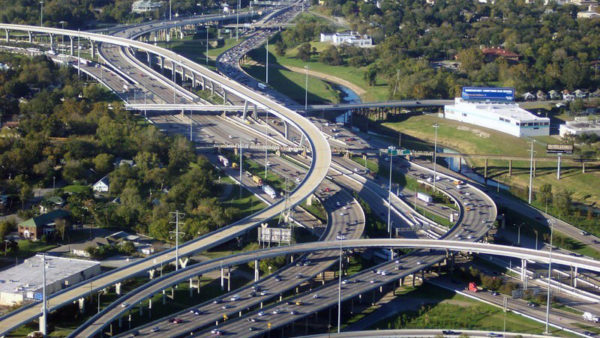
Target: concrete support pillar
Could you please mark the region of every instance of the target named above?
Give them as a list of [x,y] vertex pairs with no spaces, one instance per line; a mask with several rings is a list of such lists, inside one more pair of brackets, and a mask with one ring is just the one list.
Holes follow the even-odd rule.
[[186,74],[185,69],[186,68],[182,67],[182,82],[185,82],[186,80]]
[[54,48],[54,35],[52,34],[48,35],[50,36],[50,50],[52,50],[53,52]]
[[5,38],[6,42],[9,42],[10,41],[9,34],[9,30],[7,29],[5,29]]
[[162,290],[162,304],[165,305],[166,303],[166,290]]
[[47,333],[46,330],[46,317],[43,315],[39,317],[39,330],[43,335],[45,337]]
[[149,275],[149,279],[151,280],[153,279],[156,272],[156,270],[154,269],[152,269],[148,271]]
[[246,100],[245,99],[244,104],[242,119],[244,119],[245,121],[247,113],[248,109],[248,101]]
[[259,260],[254,260],[254,281],[258,281],[260,277],[259,266]]
[[412,276],[412,287],[415,287],[415,282],[416,276],[414,273],[410,276]]
[[585,174],[585,162],[582,162],[582,173]]
[[231,290],[231,274],[230,267],[228,267],[227,272],[227,280],[228,282],[227,287],[227,291],[230,292]]
[[206,78],[204,77],[202,77],[202,90],[207,90],[206,83]]
[[90,40],[91,57],[93,61],[94,60],[96,52],[95,49],[95,45],[94,41]]
[[578,267],[576,267],[574,268],[573,279],[572,277],[573,283],[573,287],[576,288],[577,288],[578,269]]
[[148,313],[149,318],[151,318],[152,302],[152,298],[149,298],[148,309],[149,310]]
[[118,320],[118,324],[119,328],[122,328],[122,317],[119,317]]
[[115,286],[115,292],[117,295],[121,295],[121,288],[122,284],[119,282],[120,283],[116,283]]
[[220,278],[221,284],[220,284],[221,286],[221,290],[224,290],[224,269],[222,268],[221,267],[220,272],[221,280]]
[[79,311],[80,313],[84,313],[85,311],[85,298],[83,297],[78,299]]
[[70,56],[74,56],[74,38],[71,36],[69,36],[70,42]]
[[187,257],[183,258],[179,258],[179,265],[182,269],[186,268],[187,265],[189,261],[189,258]]
[[523,259],[521,261],[521,280],[523,283],[523,289],[526,290],[527,290],[527,260]]
[[557,180],[560,180],[561,176],[561,157],[562,156],[558,155],[557,162]]
[[459,157],[458,160],[458,172],[461,172],[462,170],[462,157]]
[[171,65],[172,77],[174,83],[176,83],[176,69],[175,62],[173,61],[171,61]]
[[143,316],[143,306],[142,302],[140,302],[138,307],[139,309],[139,315],[140,317]]
[[508,172],[509,177],[512,176],[512,160],[507,161],[509,162],[509,174]]
[[285,121],[283,121],[284,127],[284,136],[287,141],[288,138],[288,123]]
[[28,33],[28,42],[31,43],[32,43],[32,34],[29,30],[27,33]]
[[223,88],[223,104],[227,104],[227,93]]
[[196,77],[196,73],[192,72],[191,74],[192,78],[192,88],[195,88],[197,84]]
[[152,67],[152,65],[151,54],[148,52],[146,52],[147,56],[147,62],[150,67]]
[[164,57],[160,56],[159,55],[160,65],[161,72],[164,72],[164,61],[165,61]]
[[210,85],[211,89],[210,87],[211,91],[211,95],[214,95],[215,89],[215,84],[211,81],[209,82],[211,86]]

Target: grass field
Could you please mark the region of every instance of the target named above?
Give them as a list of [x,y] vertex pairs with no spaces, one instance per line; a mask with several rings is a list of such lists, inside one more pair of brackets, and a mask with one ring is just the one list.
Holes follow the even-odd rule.
[[[375,325],[372,329],[394,329],[415,328],[432,329],[436,328],[453,329],[471,329],[497,331],[503,331],[504,315],[502,309],[486,304],[477,301],[431,285],[427,284],[415,289],[408,289],[402,297],[421,300],[424,305],[415,304],[414,311],[405,311],[399,316],[383,320]],[[545,329],[544,324],[537,322],[509,312],[506,315],[506,331],[536,334],[542,334]],[[553,328],[551,334],[561,336],[565,334],[561,331]]]
[[[401,122],[390,122],[382,124],[405,134],[432,143],[434,139],[434,131],[433,124],[438,122],[438,144],[454,149],[462,153],[499,155],[506,154],[517,156],[529,156],[530,144],[527,139],[514,137],[503,133],[480,127],[443,119],[429,115],[413,116]],[[554,192],[564,189],[573,191],[574,200],[587,204],[600,203],[600,191],[598,183],[600,172],[593,171],[582,174],[581,167],[563,164],[561,181],[556,179],[556,162],[536,163],[536,174],[533,187],[535,191],[545,183],[552,184]],[[488,164],[488,176],[505,184],[516,186],[523,188],[528,186],[529,176],[529,161],[513,161],[513,176],[508,176],[508,161],[490,160]],[[550,142],[559,143],[559,140],[552,137],[541,137],[536,139],[534,150],[537,156],[546,156],[545,145]],[[483,159],[472,159],[468,161],[476,172],[483,173]],[[403,143],[403,146],[410,148],[424,148],[422,144]]]
[[[202,65],[206,65],[206,49],[205,40],[201,39],[195,39],[191,36],[187,36],[182,40],[177,40],[169,42],[162,42],[158,43],[159,46],[170,49]],[[208,66],[212,69],[216,68],[215,61],[217,56],[243,40],[238,41],[234,38],[224,39],[224,45],[216,48],[209,47],[208,55],[209,59]]]
[[[308,62],[303,61],[297,57],[297,47],[286,50],[285,56],[279,56],[274,53],[274,47],[269,46],[269,64],[275,65],[288,66],[303,68],[307,65],[311,71],[315,71],[333,76],[350,82],[362,88],[367,92],[360,97],[364,101],[383,101],[387,99],[388,95],[388,86],[383,79],[378,78],[375,86],[369,86],[367,82],[364,78],[365,67],[358,68],[349,66],[333,66],[327,65],[318,61],[318,55],[313,55]],[[264,63],[264,49],[260,48],[251,52],[250,55],[253,59],[262,64]],[[326,48],[329,44],[318,42],[311,42],[311,46],[315,48],[319,52]],[[301,74],[303,79],[305,74]]]

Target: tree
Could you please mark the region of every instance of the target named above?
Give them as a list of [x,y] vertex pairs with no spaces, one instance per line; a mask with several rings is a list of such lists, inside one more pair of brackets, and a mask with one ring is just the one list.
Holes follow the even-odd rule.
[[457,58],[460,63],[460,67],[463,71],[468,72],[475,71],[481,69],[483,62],[483,53],[477,47],[474,47],[463,50],[458,53]]
[[29,184],[24,182],[21,186],[19,193],[19,197],[22,204],[22,210],[23,208],[24,210],[26,201],[32,197],[33,195],[33,191],[30,185]]
[[101,153],[96,156],[93,160],[94,167],[97,173],[101,175],[104,175],[109,172],[113,169],[113,164],[114,158],[111,154]]
[[301,59],[302,61],[306,62],[310,60],[311,54],[311,46],[309,42],[303,44],[298,47],[297,57]]
[[65,219],[61,218],[55,220],[55,228],[57,232],[61,238],[61,241],[64,241],[65,234],[67,229],[67,222]]
[[320,53],[319,57],[319,61],[328,65],[340,65],[344,62],[338,51],[336,47],[332,45],[330,45],[324,50]]
[[370,65],[367,70],[364,74],[364,77],[367,81],[369,85],[370,86],[374,86],[376,83],[377,71],[376,67],[373,66],[375,65]]
[[566,190],[562,190],[554,195],[553,203],[554,201],[554,206],[558,212],[560,216],[565,216],[569,215],[571,209],[572,201],[572,192]]
[[541,188],[540,187],[539,199],[542,204],[547,205],[547,204],[552,202],[552,185],[547,183],[543,184]]

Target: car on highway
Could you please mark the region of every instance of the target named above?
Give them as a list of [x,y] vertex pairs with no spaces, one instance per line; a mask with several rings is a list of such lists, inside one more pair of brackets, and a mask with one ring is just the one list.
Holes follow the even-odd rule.
[[169,322],[173,324],[178,324],[183,323],[183,320],[180,318],[172,318],[168,320],[170,321]]
[[213,329],[212,331],[211,329],[211,334],[214,335],[219,336],[223,335],[223,331],[222,331],[218,329]]
[[152,328],[151,331],[151,332],[155,333],[160,331],[160,327],[156,326]]
[[259,311],[257,315],[260,317],[264,316],[265,314],[265,312],[264,311],[260,311],[260,313]]
[[451,330],[444,330],[441,332],[445,335],[459,335],[462,333],[458,332]]
[[230,301],[233,302],[240,300],[241,298],[239,294],[236,294],[230,298]]
[[195,315],[200,315],[204,313],[201,310],[197,309],[193,309],[188,312]]

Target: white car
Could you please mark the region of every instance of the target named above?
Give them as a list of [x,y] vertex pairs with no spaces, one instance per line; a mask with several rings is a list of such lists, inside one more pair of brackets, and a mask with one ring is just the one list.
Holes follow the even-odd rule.
[[234,302],[239,300],[241,298],[239,294],[237,294],[233,296],[230,299],[230,301]]

